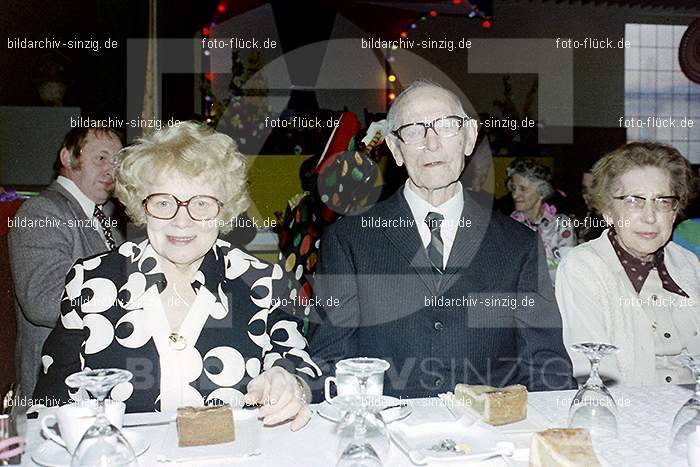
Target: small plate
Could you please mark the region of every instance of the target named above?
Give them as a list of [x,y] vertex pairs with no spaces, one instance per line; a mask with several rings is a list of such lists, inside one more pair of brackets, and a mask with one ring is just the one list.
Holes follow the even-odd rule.
[[[45,440],[31,455],[32,459],[38,464],[48,467],[69,467],[71,463],[71,456],[67,450],[62,446],[51,440]],[[122,433],[127,440],[131,445],[135,452],[136,456],[143,454],[149,447],[149,442],[144,436],[135,431],[123,428]]]
[[261,438],[263,423],[257,417],[258,409],[234,409],[233,413],[235,436],[235,441],[225,443],[195,446],[180,447],[178,443],[177,422],[169,423],[162,445],[156,455],[156,461],[161,462],[179,463],[186,462],[190,465],[198,465],[215,461],[228,463],[235,458],[244,458],[261,454]]
[[[391,437],[400,449],[402,449],[414,464],[421,465],[431,462],[458,460],[464,462],[478,461],[501,455],[512,455],[516,445],[509,442],[500,442],[501,436],[489,426],[480,422],[474,423],[466,419],[461,419],[451,422],[439,422],[411,425],[404,422],[395,423],[390,426]],[[468,444],[471,450],[467,453],[431,449],[446,439],[453,440],[456,445]]]
[[[322,417],[332,422],[340,422],[343,417],[344,411],[335,406],[327,401],[324,401],[316,406],[316,412]],[[412,413],[412,409],[410,405],[392,408],[381,411],[382,416],[387,424],[403,419],[410,415]],[[381,406],[386,407],[390,407],[404,403],[406,402],[390,396],[381,396]]]

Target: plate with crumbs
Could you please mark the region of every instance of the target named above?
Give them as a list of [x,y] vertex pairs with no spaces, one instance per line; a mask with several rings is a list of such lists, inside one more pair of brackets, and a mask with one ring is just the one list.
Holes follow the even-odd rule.
[[466,418],[450,422],[435,422],[419,424],[410,424],[403,422],[392,423],[389,428],[392,439],[415,465],[424,465],[431,462],[448,461],[473,462],[482,461],[493,457],[506,456],[511,456],[515,449],[514,443],[501,441],[502,437],[491,427],[481,422],[474,423]]

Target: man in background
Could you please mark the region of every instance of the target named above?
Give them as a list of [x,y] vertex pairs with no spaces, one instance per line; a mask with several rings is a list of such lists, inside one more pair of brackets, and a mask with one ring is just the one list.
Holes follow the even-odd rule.
[[47,189],[34,198],[27,200],[18,211],[9,234],[9,256],[16,297],[17,336],[15,360],[21,395],[32,396],[41,364],[41,352],[44,342],[55,325],[60,314],[60,302],[66,282],[66,274],[77,259],[94,255],[115,248],[124,239],[109,216],[113,207],[108,201],[113,190],[114,156],[122,147],[121,135],[113,129],[77,127],[71,130],[64,138],[54,167],[59,175]]

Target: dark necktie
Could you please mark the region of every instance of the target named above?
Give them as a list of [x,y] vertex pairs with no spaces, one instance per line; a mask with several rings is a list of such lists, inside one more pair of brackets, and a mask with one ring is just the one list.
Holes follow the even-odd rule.
[[99,222],[105,237],[105,243],[109,250],[112,250],[116,248],[116,243],[108,223],[105,215],[103,211],[96,205],[94,211],[94,215],[98,220]]
[[427,247],[428,256],[434,270],[441,275],[443,274],[443,253],[444,247],[440,232],[442,221],[443,223],[444,217],[439,213],[433,212],[429,212],[425,218],[425,222],[429,229],[431,234],[430,242]]

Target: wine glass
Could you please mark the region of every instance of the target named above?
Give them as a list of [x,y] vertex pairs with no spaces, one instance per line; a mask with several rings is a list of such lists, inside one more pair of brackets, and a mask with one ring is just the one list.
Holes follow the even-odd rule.
[[[15,422],[15,426],[16,434],[22,437],[26,437],[27,425],[27,412],[29,408],[28,404],[17,403],[12,405],[10,413],[11,417]],[[22,394],[22,388],[20,384],[17,384],[15,388],[15,394]]]
[[336,467],[381,467],[389,451],[390,439],[386,424],[380,413],[382,408],[381,396],[370,396],[355,395],[351,396],[339,396],[334,399],[334,404],[346,413],[337,427],[339,460]]
[[618,347],[610,344],[596,343],[580,343],[572,345],[572,350],[584,353],[591,363],[591,369],[589,377],[585,384],[579,388],[570,406],[567,425],[571,428],[585,428],[590,431],[592,438],[611,437],[616,438],[618,433],[617,418],[618,409],[615,401],[599,376],[599,362],[605,357],[619,351]]
[[127,382],[133,377],[132,373],[126,370],[112,368],[108,369],[84,370],[66,377],[66,385],[81,388],[92,394],[97,400],[97,410],[95,422],[85,433],[74,451],[71,462],[71,467],[123,466],[127,467],[137,466],[136,457],[132,447],[118,429],[110,423],[105,415],[104,400],[113,387],[120,383]]
[[[336,365],[336,376],[327,378],[324,387],[326,399],[343,413],[343,418],[337,426],[339,460],[336,467],[373,467],[380,466],[388,453],[390,440],[386,424],[380,413],[383,407],[382,398],[384,373],[390,366],[387,361],[374,358],[359,357],[339,361]],[[330,399],[330,385],[334,381],[339,395]]]
[[676,414],[672,425],[669,449],[674,453],[685,458],[687,450],[687,439],[689,434],[695,431],[696,426],[700,425],[700,355],[681,354],[676,359],[677,362],[684,366],[688,367],[692,371],[696,381],[695,393],[679,410]]

